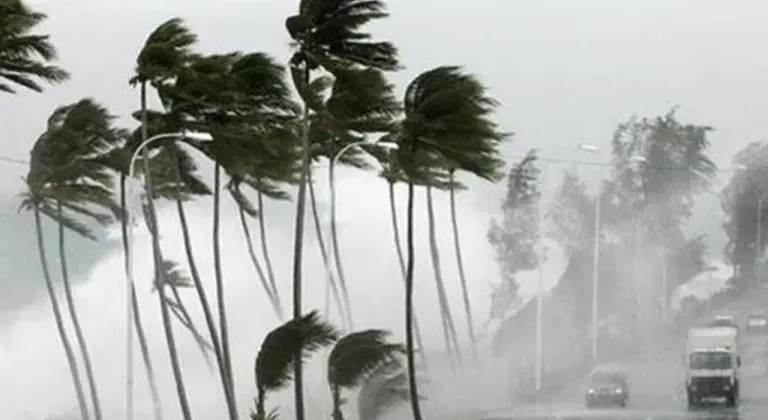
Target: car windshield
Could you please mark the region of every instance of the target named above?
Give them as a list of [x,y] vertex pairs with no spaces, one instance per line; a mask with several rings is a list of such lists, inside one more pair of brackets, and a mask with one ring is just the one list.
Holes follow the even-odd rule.
[[593,384],[618,384],[616,385],[624,384],[626,380],[625,376],[623,374],[616,372],[596,372],[591,375],[590,382]]
[[731,369],[731,354],[723,351],[721,352],[696,352],[690,355],[690,365],[691,369]]

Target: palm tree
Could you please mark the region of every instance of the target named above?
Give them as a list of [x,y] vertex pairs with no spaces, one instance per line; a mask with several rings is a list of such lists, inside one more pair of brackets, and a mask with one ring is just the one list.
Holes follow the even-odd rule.
[[435,168],[424,164],[437,160],[450,163],[460,170],[477,173],[484,164],[477,157],[492,153],[506,137],[489,117],[498,104],[486,94],[486,88],[474,76],[464,73],[459,67],[441,66],[421,74],[407,86],[404,98],[404,116],[393,136],[399,144],[397,157],[408,180],[406,294],[405,303],[407,363],[409,378],[410,397],[414,420],[422,420],[418,394],[414,354],[413,319],[414,253],[414,231],[413,226],[414,188],[417,183],[434,182]]
[[333,420],[343,420],[342,406],[346,402],[342,397],[342,391],[347,390],[357,389],[374,373],[383,366],[399,361],[398,357],[404,352],[404,345],[386,342],[390,332],[382,330],[371,329],[352,333],[341,338],[333,347],[327,360],[327,378],[331,393],[333,409],[332,416]]
[[[175,18],[162,24],[149,35],[138,56],[135,74],[131,79],[131,84],[139,86],[140,92],[141,132],[142,143],[148,139],[147,108],[147,85],[152,84],[156,86],[173,77],[184,64],[192,46],[196,43],[197,36],[185,27],[181,19]],[[158,295],[167,346],[175,381],[180,408],[184,419],[191,420],[191,413],[181,372],[181,368],[170,319],[170,315],[163,286],[158,289]],[[162,258],[157,227],[157,219],[152,198],[147,196],[148,223],[152,239],[152,247],[156,279],[164,275],[161,271]],[[149,151],[145,150],[143,154],[143,171],[148,175],[150,171]],[[151,177],[145,176],[146,191],[153,191]],[[226,398],[231,412],[234,408],[233,398]],[[229,397],[230,393],[225,390],[225,395]]]
[[[277,64],[273,58],[263,53],[229,53],[192,57],[186,70],[180,74],[168,98],[176,102],[187,121],[195,121],[199,127],[212,134],[214,141],[209,144],[197,146],[214,161],[213,230],[213,249],[222,360],[229,383],[230,395],[234,393],[223,277],[221,267],[220,239],[219,234],[221,169],[240,177],[244,168],[250,168],[249,159],[256,155],[255,150],[270,136],[290,132],[292,128],[290,124],[295,118],[297,107],[290,99],[290,91],[285,80],[283,67]],[[291,136],[277,136],[282,139]]]
[[[357,143],[369,136],[387,132],[402,108],[394,94],[394,86],[388,82],[381,70],[370,68],[362,69],[337,69],[330,93],[322,108],[315,109],[310,128],[313,149],[317,150],[313,158],[323,156],[329,160],[329,184],[332,199],[334,199],[333,173],[336,160],[359,169],[369,169],[370,165],[364,159],[358,148],[347,149],[343,156],[337,156],[341,149],[351,144]],[[352,310],[339,247],[336,220],[335,206],[331,206],[330,218],[331,238],[331,249],[346,309],[347,322],[352,329]]]
[[45,14],[33,11],[21,0],[5,0],[0,5],[0,66],[0,91],[13,94],[17,92],[14,84],[36,92],[44,91],[39,82],[58,83],[68,80],[69,75],[66,71],[49,63],[57,58],[57,52],[48,35],[33,34],[34,29],[48,18]]
[[41,212],[38,206],[39,199],[29,190],[25,195],[23,209],[33,211],[39,255],[43,272],[47,293],[52,306],[53,312],[58,334],[63,346],[68,365],[72,378],[81,418],[85,420],[91,419],[87,405],[85,393],[73,348],[65,328],[62,312],[56,295],[47,260],[42,229]]
[[[293,315],[296,319],[302,315],[302,263],[303,237],[307,180],[311,162],[310,113],[307,88],[311,81],[311,72],[321,66],[332,73],[340,69],[358,66],[388,70],[398,69],[397,50],[391,43],[371,41],[371,36],[361,30],[366,24],[388,16],[382,0],[337,0],[333,2],[322,0],[301,0],[297,14],[286,19],[286,28],[295,44],[295,52],[290,60],[291,75],[295,86],[304,104],[301,135],[301,163],[295,222],[293,268]],[[297,420],[305,420],[301,364],[297,361],[294,366],[294,388]]]
[[367,375],[361,385],[357,397],[357,412],[359,420],[380,420],[384,414],[393,408],[407,403],[409,399],[408,377],[401,360],[396,358],[382,364]]
[[337,340],[338,334],[334,327],[322,320],[316,310],[304,316],[292,319],[270,332],[264,339],[255,361],[256,401],[256,409],[251,418],[255,420],[265,420],[276,417],[272,414],[267,412],[265,406],[267,393],[279,391],[287,386],[293,378],[292,365],[297,362],[303,364],[303,360],[313,353],[329,346]]
[[445,287],[436,236],[436,230],[434,206],[432,192],[432,185],[426,184],[426,198],[428,222],[428,228],[429,246],[440,310],[444,336],[446,343],[446,350],[453,369],[463,369],[462,359],[454,320],[450,308],[450,304]]
[[103,153],[122,140],[122,131],[112,127],[114,117],[104,108],[91,99],[87,98],[56,109],[49,118],[47,129],[38,139],[32,149],[30,170],[27,179],[29,190],[34,197],[33,202],[36,210],[54,220],[59,225],[59,252],[65,298],[80,351],[94,409],[94,417],[98,420],[102,419],[101,407],[89,352],[76,307],[69,277],[66,253],[65,228],[93,240],[98,240],[89,227],[77,218],[83,217],[102,225],[106,225],[121,215],[119,207],[112,198],[113,182],[109,168],[98,159]]
[[[395,183],[403,180],[403,174],[396,162],[396,155],[387,151],[387,154],[375,153],[379,162],[382,166],[382,170],[380,176],[384,178],[387,183],[388,187],[389,207],[396,253],[398,258],[399,267],[403,277],[404,283],[406,278],[406,267],[401,238],[396,206]],[[416,313],[413,313],[415,342],[425,370],[428,370],[426,356],[419,324]]]
[[454,244],[454,248],[458,272],[461,285],[462,296],[467,322],[468,333],[470,337],[470,341],[473,359],[476,366],[479,364],[479,358],[476,333],[475,333],[473,316],[463,261],[456,205],[456,191],[455,168],[449,168],[449,193],[451,221]]

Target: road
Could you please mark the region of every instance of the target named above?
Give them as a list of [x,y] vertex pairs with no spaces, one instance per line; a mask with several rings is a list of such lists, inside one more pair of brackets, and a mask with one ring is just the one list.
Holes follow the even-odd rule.
[[[682,354],[681,343],[669,343],[664,354],[645,355],[645,359],[621,364],[628,370],[630,386],[630,400],[626,408],[603,408],[585,409],[582,382],[573,384],[556,394],[548,397],[537,404],[485,413],[478,420],[553,419],[613,419],[617,420],[642,419],[650,420],[657,419],[768,420],[768,339],[768,335],[743,335],[742,396],[738,408],[725,408],[722,403],[716,403],[694,410],[688,410],[684,389],[685,372],[680,358]],[[758,307],[767,308],[768,300],[760,293],[732,303],[723,311],[744,314]]]

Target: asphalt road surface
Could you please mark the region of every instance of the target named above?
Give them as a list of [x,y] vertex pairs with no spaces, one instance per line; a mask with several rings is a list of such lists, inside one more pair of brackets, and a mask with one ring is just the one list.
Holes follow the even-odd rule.
[[[768,335],[747,334],[743,331],[741,399],[737,408],[725,408],[723,402],[714,401],[706,406],[692,410],[688,410],[684,387],[685,375],[682,359],[683,355],[681,343],[670,344],[664,354],[646,355],[645,359],[622,364],[629,374],[630,398],[626,408],[585,408],[583,382],[571,384],[560,392],[532,405],[485,413],[476,420],[569,419],[577,420],[602,419],[628,420],[633,419],[699,419],[722,420],[768,420]],[[768,307],[768,300],[753,295],[748,299],[729,305],[728,311],[745,315],[753,309],[759,307]]]

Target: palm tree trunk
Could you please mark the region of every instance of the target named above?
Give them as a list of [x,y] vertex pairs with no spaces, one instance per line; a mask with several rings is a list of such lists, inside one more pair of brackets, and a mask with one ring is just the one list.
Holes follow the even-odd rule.
[[[132,251],[129,241],[128,225],[131,221],[128,214],[126,191],[126,174],[120,174],[120,204],[122,212],[121,223],[122,242],[124,257],[124,270],[128,284],[133,315],[131,320],[136,331],[138,343],[147,375],[154,410],[155,420],[162,420],[162,407],[155,376],[149,352],[140,312],[131,263],[131,255]],[[126,400],[128,409],[127,420],[133,420],[133,372],[132,363],[128,367],[126,388],[127,396]]]
[[212,349],[212,345],[208,343],[193,323],[192,319],[187,309],[179,292],[179,287],[175,285],[169,284],[169,288],[173,296],[173,300],[169,300],[170,307],[173,313],[184,328],[188,330],[197,344],[205,361],[207,366],[212,370],[213,369],[211,361],[209,356],[208,351]]
[[[345,321],[346,310],[333,274],[333,268],[330,263],[322,231],[322,226],[318,215],[316,199],[311,171],[307,176],[308,188],[310,200],[311,211],[314,223],[318,244],[323,262],[326,269],[328,285],[329,284],[338,308],[340,318]],[[350,324],[345,327],[351,328]]]
[[[192,418],[181,369],[178,351],[173,333],[168,305],[166,299],[164,274],[162,270],[162,256],[160,246],[157,220],[152,193],[153,191],[150,168],[149,153],[145,150],[142,156],[147,206],[147,214],[150,220],[146,221],[151,234],[154,269],[156,279],[162,279],[158,292],[158,296],[165,337],[174,378],[181,412],[184,420],[191,420]],[[146,82],[141,82],[140,94],[142,121],[142,141],[147,142],[147,101]]]
[[239,218],[244,235],[249,255],[261,283],[262,287],[267,295],[274,309],[276,314],[281,322],[283,321],[283,312],[279,302],[274,295],[272,289],[269,284],[265,273],[260,263],[257,258],[250,231],[246,218],[246,212],[239,205],[238,208]]
[[217,162],[214,168],[213,215],[213,248],[214,268],[219,326],[222,360],[227,377],[227,384],[231,399],[235,401],[233,372],[232,370],[227,317],[226,310],[226,298],[224,288],[221,258],[220,241],[220,188],[221,167]]
[[[194,284],[196,293],[201,306],[213,349],[228,411],[230,420],[235,420],[238,413],[234,394],[230,392],[228,377],[223,359],[218,333],[208,298],[203,285],[196,262],[192,246],[192,241],[189,232],[189,227],[183,201],[179,199],[175,199],[176,207],[182,230],[185,252],[191,277]],[[177,165],[174,169],[177,182],[181,182],[181,176]],[[176,148],[169,148],[173,154],[173,161],[177,160],[175,152]]]
[[339,280],[340,287],[346,309],[345,315],[350,329],[354,329],[353,324],[351,304],[345,275],[344,275],[338,243],[338,235],[337,231],[335,202],[336,198],[335,187],[336,187],[333,175],[335,157],[332,157],[329,165],[329,173],[330,205],[330,222],[331,238],[330,238],[333,257]]
[[258,216],[262,254],[269,281],[273,294],[282,308],[282,305],[279,292],[276,285],[276,280],[273,268],[269,254],[268,244],[266,236],[266,228],[265,224],[263,194],[260,190],[257,193],[258,207],[259,211]]
[[[302,147],[300,175],[297,198],[297,207],[295,217],[295,224],[293,258],[293,276],[292,280],[293,292],[293,319],[299,319],[302,315],[302,291],[303,281],[302,277],[303,247],[306,192],[307,186],[307,179],[310,168],[311,144],[309,133],[309,107],[304,103],[302,126]],[[294,362],[294,389],[296,420],[305,420],[305,413],[303,393],[303,377],[302,362],[299,357]],[[303,68],[303,86],[308,86],[310,73],[309,67],[305,64]]]
[[341,408],[342,404],[341,391],[338,386],[332,386],[331,385],[332,407],[333,405],[332,412],[332,420],[344,420],[343,412]]
[[59,337],[63,346],[71,375],[80,412],[83,420],[90,420],[90,416],[86,402],[85,394],[79,372],[75,355],[67,334],[64,324],[62,313],[57,299],[50,273],[45,252],[41,218],[39,209],[35,205],[34,212],[34,218],[37,240],[38,250],[44,277],[46,289],[50,300]]
[[[65,248],[65,234],[64,223],[58,222],[58,235],[59,255],[65,299],[73,326],[83,362],[83,366],[88,384],[94,411],[94,418],[97,420],[102,420],[103,416],[92,366],[90,355],[76,308],[69,278]],[[63,220],[63,214],[61,202],[57,200],[57,214],[58,220]]]
[[434,271],[440,309],[441,311],[443,328],[445,336],[448,355],[453,364],[455,355],[455,361],[461,369],[462,363],[455,326],[450,310],[450,306],[442,276],[439,254],[436,237],[436,230],[431,186],[426,186],[428,221],[429,239],[431,259]]
[[467,320],[468,333],[470,338],[473,360],[477,367],[479,363],[479,358],[473,318],[466,277],[463,264],[463,260],[457,219],[456,200],[456,192],[453,186],[454,182],[454,171],[450,171],[450,188],[449,192],[451,219],[453,234],[455,253],[462,291],[463,302]]
[[[389,199],[391,219],[393,229],[395,246],[399,264],[404,281],[406,277],[406,268],[400,236],[399,226],[395,201],[395,186],[394,182],[388,182],[389,195]],[[422,360],[422,363],[425,369],[428,370],[425,351],[416,312],[414,311],[413,317],[414,321],[413,327],[419,354]]]
[[407,234],[407,259],[405,285],[405,318],[406,352],[410,403],[414,420],[423,420],[421,411],[415,363],[414,346],[413,298],[414,286],[415,251],[414,242],[414,185],[409,180],[408,187],[407,218],[406,236]]

